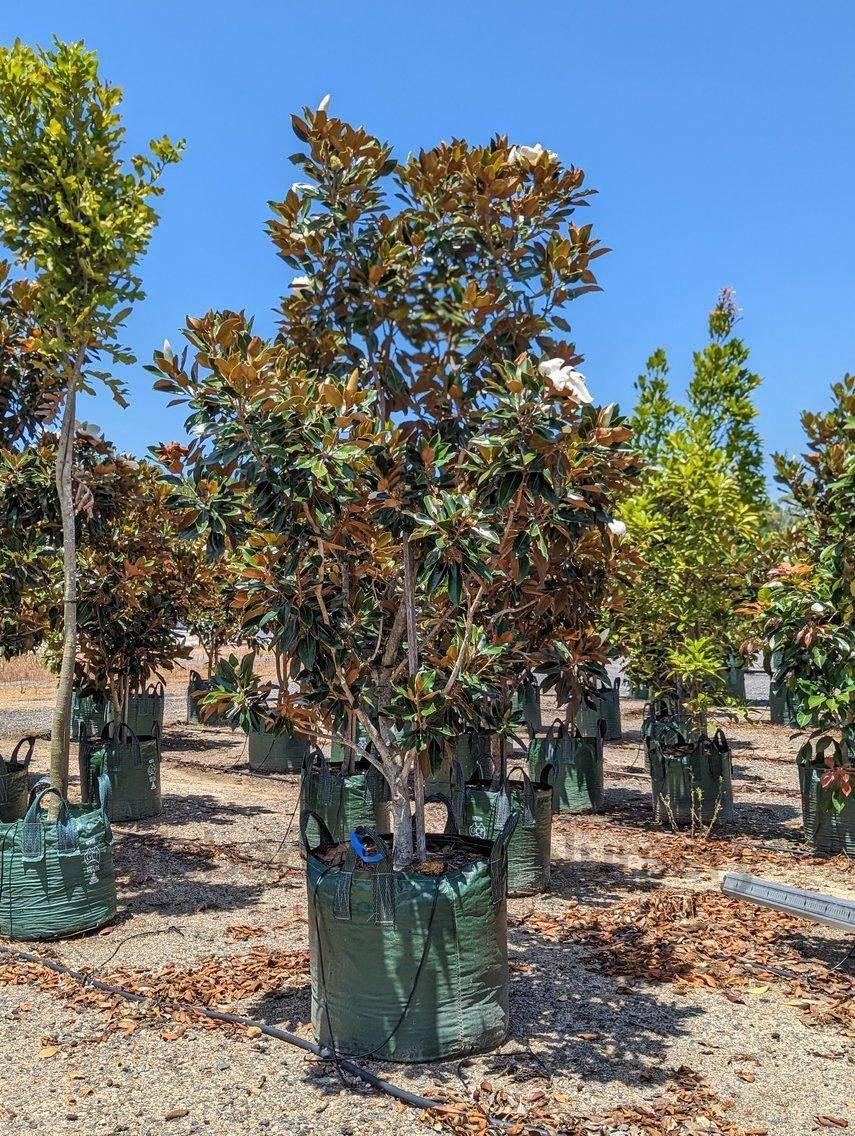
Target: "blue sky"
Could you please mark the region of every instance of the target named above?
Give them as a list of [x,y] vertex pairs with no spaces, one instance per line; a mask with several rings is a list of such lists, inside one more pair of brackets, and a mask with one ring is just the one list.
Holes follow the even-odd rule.
[[[855,365],[855,144],[851,56],[855,40],[855,5],[845,0],[688,3],[683,0],[507,3],[503,0],[293,3],[264,0],[117,4],[103,0],[4,0],[0,26],[3,41],[82,38],[100,53],[103,74],[124,88],[128,135],[135,148],[162,132],[187,138],[186,159],[169,174],[161,221],[143,269],[148,298],[129,320],[126,338],[143,363],[166,336],[177,345],[185,316],[216,307],[247,308],[265,331],[273,328],[272,309],[290,277],[263,232],[268,200],[282,195],[294,177],[289,113],[332,92],[332,111],[392,141],[400,154],[454,135],[481,141],[505,131],[517,142],[543,144],[579,166],[599,192],[587,217],[613,252],[598,263],[603,292],[579,300],[570,319],[596,399],[630,404],[633,379],[654,347],[665,345],[680,386],[706,333],[706,314],[722,284],[735,288],[753,364],[765,379],[758,398],[766,448],[800,449],[800,409],[826,406],[829,382]],[[82,410],[122,446],[140,453],[152,442],[182,436],[182,413],[167,406],[141,365],[129,371],[131,410],[89,405]]]

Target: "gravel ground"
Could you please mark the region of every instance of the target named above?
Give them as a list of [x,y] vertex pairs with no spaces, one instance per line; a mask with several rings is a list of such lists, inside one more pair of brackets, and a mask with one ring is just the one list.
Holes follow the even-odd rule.
[[[554,885],[547,895],[509,901],[513,1027],[507,1043],[496,1053],[468,1061],[409,1067],[374,1065],[389,1079],[429,1095],[440,1087],[467,1095],[486,1079],[515,1092],[539,1087],[571,1097],[573,1114],[584,1115],[655,1099],[667,1077],[684,1066],[706,1077],[744,1132],[762,1129],[785,1136],[833,1130],[815,1119],[830,1116],[855,1127],[852,1041],[839,1024],[807,1025],[801,1004],[767,978],[738,993],[606,973],[576,937],[550,937],[549,927],[667,893],[705,898],[718,890],[718,872],[728,866],[855,898],[853,864],[804,856],[790,730],[754,721],[734,723],[728,731],[734,745],[737,822],[732,833],[715,840],[693,839],[652,828],[640,747],[640,702],[624,701],[624,741],[607,745],[607,811],[599,816],[557,818],[553,834]],[[122,1009],[96,1008],[32,985],[13,985],[0,964],[0,1050],[5,1058],[0,1133],[154,1134],[211,1131],[228,1136],[253,1132],[338,1135],[429,1132],[425,1118],[369,1091],[344,1091],[331,1067],[280,1042],[202,1027],[195,1018],[183,1031],[162,1020],[124,1020]],[[305,891],[292,818],[297,800],[297,777],[250,775],[242,738],[221,730],[173,725],[166,730],[163,815],[151,821],[115,826],[121,912],[112,928],[48,948],[57,958],[104,975],[124,967],[153,975],[167,965],[197,977],[212,956],[240,967],[253,952],[303,952],[306,947]],[[310,1037],[308,975],[302,963],[293,982],[228,1001],[242,1013]],[[808,966],[841,962],[847,945],[830,929],[804,923],[799,947]],[[24,705],[0,712],[0,739],[19,733],[18,715],[44,711]],[[763,927],[764,913],[745,907],[745,928]],[[46,767],[47,745],[40,742],[33,772]],[[686,936],[715,934],[688,922]],[[167,722],[182,711],[169,702]],[[758,705],[752,716],[768,716],[768,708]]]

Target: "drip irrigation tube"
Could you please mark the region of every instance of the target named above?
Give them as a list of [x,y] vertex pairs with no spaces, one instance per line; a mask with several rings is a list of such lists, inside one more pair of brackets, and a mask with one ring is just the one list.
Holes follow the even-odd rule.
[[[333,1060],[338,1067],[375,1088],[411,1107],[421,1109],[442,1109],[441,1103],[403,1089],[370,1072],[352,1059],[334,1054],[314,1043],[289,1032],[243,1016],[212,1010],[205,1006],[158,1000],[160,1004],[192,1011],[212,1020],[240,1026],[258,1028],[264,1034],[277,1040],[284,1041],[325,1060]],[[84,986],[90,986],[102,992],[118,996],[135,1003],[148,1001],[146,996],[104,982],[87,973],[74,969],[38,954],[0,945],[0,953],[43,966],[57,973],[69,976]]]

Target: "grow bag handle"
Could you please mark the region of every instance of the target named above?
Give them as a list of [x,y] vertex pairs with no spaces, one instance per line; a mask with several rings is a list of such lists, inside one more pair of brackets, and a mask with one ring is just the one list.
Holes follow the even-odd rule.
[[[446,827],[443,835],[459,835],[460,830],[451,797],[447,794],[437,791],[430,794],[425,797],[425,804],[432,803],[439,803],[445,805],[447,813]],[[416,819],[414,814],[412,819],[414,828]]]
[[332,913],[334,918],[341,921],[351,921],[351,897],[354,872],[359,865],[361,872],[369,872],[372,878],[372,922],[376,925],[395,926],[395,887],[390,850],[385,840],[372,827],[362,826],[361,842],[371,842],[376,848],[380,858],[366,862],[351,848],[346,854],[344,862],[336,877]]
[[505,900],[507,889],[507,879],[508,845],[519,821],[519,813],[512,812],[508,817],[498,837],[494,841],[489,860],[489,868],[491,881],[493,902],[497,904]]
[[[522,821],[523,827],[529,828],[536,826],[536,802],[534,785],[526,770],[518,767],[514,776],[508,774],[506,778],[506,786],[508,790],[519,784],[523,804]],[[552,763],[547,763],[549,770],[553,768]],[[543,770],[541,770],[541,780],[543,777]]]
[[464,826],[466,795],[466,784],[461,762],[456,759],[452,762],[450,776],[450,807],[454,822],[458,832],[462,831]]
[[308,824],[310,820],[314,820],[318,827],[321,841],[319,847],[329,846],[335,844],[335,842],[329,830],[321,816],[312,810],[308,809],[302,809],[300,816],[300,835],[305,848],[308,854],[312,851],[308,842]]
[[331,776],[329,764],[320,748],[316,746],[308,751],[304,759],[300,790],[301,801],[307,799],[313,783],[317,780],[318,790],[318,799],[321,804],[328,804],[331,798]]
[[112,784],[109,777],[106,773],[101,773],[98,777],[96,782],[97,794],[97,801],[101,811],[105,830],[105,839],[107,843],[112,843],[113,836],[110,818],[110,805],[112,797]]
[[163,681],[159,681],[156,683],[151,683],[146,689],[144,693],[150,697],[159,698],[163,698],[165,694],[165,687]]
[[613,688],[617,696],[619,697],[622,681],[621,676],[616,676],[612,685]]
[[[8,763],[9,771],[27,770],[30,764],[33,755],[36,740],[36,736],[27,736],[19,740],[12,751]],[[19,757],[19,753],[21,749],[26,743],[27,751],[22,762]]]
[[40,814],[40,807],[46,796],[55,795],[60,802],[58,819],[54,822],[56,827],[57,851],[61,856],[76,853],[79,848],[77,831],[69,809],[68,801],[59,790],[48,784],[41,787],[43,783],[39,782],[34,789],[33,798],[23,819],[21,826],[21,838],[22,860],[26,862],[41,862],[45,855],[45,822]]
[[203,680],[200,673],[194,669],[191,669],[189,673],[189,684],[191,688],[195,687],[203,683]]
[[128,745],[130,752],[132,765],[137,766],[142,764],[142,754],[138,736],[125,722],[111,722],[104,725],[101,736],[102,742],[108,742],[115,747],[119,745]]

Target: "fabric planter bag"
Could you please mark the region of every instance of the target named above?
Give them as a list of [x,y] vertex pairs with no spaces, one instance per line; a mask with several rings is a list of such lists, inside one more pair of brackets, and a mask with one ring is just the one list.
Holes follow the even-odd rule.
[[457,736],[454,747],[454,756],[444,758],[432,771],[426,781],[426,794],[439,793],[450,796],[454,779],[454,769],[456,763],[462,768],[463,781],[468,781],[473,778],[489,778],[493,776],[495,768],[492,752],[493,733],[486,731],[468,731]]
[[[98,786],[98,806],[73,806],[44,780],[36,784],[25,816],[10,824],[0,825],[0,932],[11,939],[51,939],[97,929],[115,917],[117,905],[109,810],[109,780],[102,776]],[[56,820],[49,820],[41,805],[49,794],[59,798],[59,812]]]
[[[155,735],[155,726],[158,733],[162,735],[164,721],[165,691],[162,683],[151,684],[143,691],[130,695],[127,708],[126,725],[139,737],[151,737]],[[115,716],[111,703],[108,712],[108,721],[112,721]]]
[[742,662],[736,659],[729,659],[727,665],[725,678],[727,693],[732,697],[744,701],[746,697],[746,681],[745,670]]
[[[358,753],[347,746],[341,741],[334,739],[331,744],[331,750],[329,760],[334,763],[341,763],[353,757],[355,761],[359,759]],[[353,733],[346,735],[356,744],[368,752],[374,753],[374,747],[363,725],[359,721],[354,721],[352,727]]]
[[161,757],[159,730],[152,737],[140,738],[126,725],[107,724],[100,739],[80,738],[79,764],[82,799],[87,802],[94,801],[98,780],[103,775],[107,775],[111,788],[110,819],[115,822],[146,819],[157,815],[162,811],[160,763]]
[[452,810],[458,830],[468,837],[491,841],[498,837],[511,813],[518,814],[519,821],[508,845],[508,894],[512,896],[532,895],[547,890],[550,878],[552,809],[551,766],[547,765],[541,772],[541,780],[534,783],[523,770],[519,775],[508,775],[503,784],[499,778],[464,781],[461,767],[457,764],[452,781]]
[[603,683],[596,694],[596,702],[593,707],[583,706],[576,713],[574,721],[582,736],[587,737],[595,737],[599,731],[598,723],[603,720],[606,724],[603,740],[620,740],[622,736],[622,729],[620,705],[620,694],[621,680],[618,676],[613,683]]
[[512,704],[513,712],[517,715],[521,715],[524,722],[530,729],[538,729],[542,727],[541,708],[541,697],[540,688],[537,682],[526,683],[513,695]]
[[796,726],[796,706],[794,697],[785,682],[776,683],[773,679],[770,685],[770,723],[788,726]]
[[203,708],[200,704],[200,699],[212,686],[212,679],[204,679],[194,670],[190,670],[187,698],[187,723],[204,725],[211,727],[223,727],[230,725],[221,715],[208,711],[203,715]]
[[304,735],[297,733],[291,735],[260,731],[248,734],[248,757],[250,769],[256,772],[298,773],[302,770],[309,752],[309,739]]
[[[303,812],[301,826],[307,859],[308,913],[313,1025],[318,1042],[343,1055],[406,1062],[420,1062],[460,1057],[501,1045],[509,1029],[506,886],[508,845],[517,821],[514,813],[494,843],[451,835],[427,837],[429,858],[446,860],[445,872],[434,875],[415,870],[392,872],[389,842],[371,831],[365,834],[379,850],[380,860],[365,864],[351,848],[340,866],[326,864],[323,853],[334,842],[320,817]],[[320,834],[317,845],[307,835],[314,824]]]
[[691,824],[695,820],[707,825],[715,821],[729,825],[733,820],[732,763],[730,747],[723,732],[720,728],[711,739],[703,735],[694,740],[687,741],[681,737],[671,744],[656,735],[646,738],[655,819],[661,823]]
[[8,761],[0,759],[0,823],[11,823],[24,816],[28,808],[29,796],[29,778],[28,771],[35,745],[36,737],[27,737],[19,741],[12,751]]
[[845,854],[855,857],[855,795],[846,798],[841,810],[835,806],[831,789],[823,788],[820,782],[824,767],[809,763],[799,763],[799,771],[805,839],[809,846],[819,853],[828,854]]
[[83,734],[88,737],[100,737],[102,731],[108,720],[108,715],[112,712],[112,708],[107,697],[101,693],[95,693],[88,695],[81,695],[74,691],[72,695],[71,720],[71,736],[79,738]]
[[569,729],[563,722],[556,720],[542,736],[535,735],[529,740],[528,763],[530,776],[539,782],[546,775],[551,781],[553,788],[552,813],[576,813],[588,810],[600,810],[604,803],[604,776],[603,737],[604,723],[600,720],[599,731],[596,736],[583,736],[576,726]]
[[389,798],[388,784],[377,769],[365,762],[358,763],[354,766],[333,768],[318,749],[307,756],[302,773],[300,789],[300,809],[320,817],[335,841],[347,840],[351,832],[360,826],[374,829],[377,819],[377,808]]

